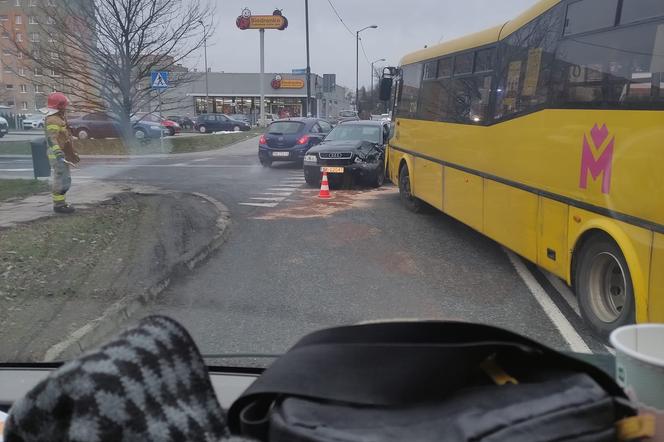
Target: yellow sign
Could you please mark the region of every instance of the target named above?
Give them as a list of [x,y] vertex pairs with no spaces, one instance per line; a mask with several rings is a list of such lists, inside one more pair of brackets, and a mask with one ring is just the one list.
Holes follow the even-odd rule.
[[526,67],[526,73],[522,93],[523,96],[532,96],[536,94],[540,74],[542,55],[542,48],[531,48],[528,53],[528,59]]
[[299,89],[304,88],[305,84],[304,80],[300,79],[282,79],[280,84],[280,88],[289,89]]
[[286,22],[284,17],[279,15],[251,15],[249,23],[249,29],[282,29]]

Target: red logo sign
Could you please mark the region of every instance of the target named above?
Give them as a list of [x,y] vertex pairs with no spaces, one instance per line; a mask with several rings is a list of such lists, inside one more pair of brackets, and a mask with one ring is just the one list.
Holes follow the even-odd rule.
[[287,28],[288,24],[288,20],[282,14],[281,10],[277,9],[274,11],[272,15],[252,15],[251,11],[247,8],[244,8],[240,16],[237,17],[236,21],[236,25],[240,30],[253,29],[272,29],[283,30]]
[[612,163],[614,151],[615,137],[609,138],[609,130],[604,123],[600,129],[596,123],[590,132],[591,147],[588,136],[584,135],[581,160],[580,182],[579,187],[583,189],[587,188],[589,173],[594,181],[602,174],[602,193],[609,194],[610,190],[612,171]]

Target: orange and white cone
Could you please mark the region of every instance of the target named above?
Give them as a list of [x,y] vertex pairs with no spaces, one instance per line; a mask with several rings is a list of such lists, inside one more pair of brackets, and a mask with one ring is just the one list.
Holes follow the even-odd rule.
[[327,199],[331,198],[331,195],[329,189],[329,184],[327,174],[327,172],[323,172],[323,174],[321,182],[321,186],[319,194],[319,198]]

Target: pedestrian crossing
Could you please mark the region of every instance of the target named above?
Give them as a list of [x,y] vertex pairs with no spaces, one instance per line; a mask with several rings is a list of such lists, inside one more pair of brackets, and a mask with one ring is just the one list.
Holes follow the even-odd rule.
[[244,206],[267,208],[274,208],[284,201],[305,184],[305,180],[301,171],[289,171],[287,176],[281,180],[272,187],[268,188],[263,192],[249,196],[248,201],[238,203],[239,205]]

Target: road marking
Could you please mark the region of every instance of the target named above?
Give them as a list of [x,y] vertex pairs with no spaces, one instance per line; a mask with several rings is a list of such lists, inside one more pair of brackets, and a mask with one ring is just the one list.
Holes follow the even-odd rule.
[[251,197],[250,199],[254,200],[265,201],[280,202],[286,199],[285,197]]
[[239,203],[239,205],[248,206],[263,207],[267,207],[272,208],[277,206],[279,204],[277,203]]
[[570,347],[573,352],[592,354],[592,352],[586,343],[550,298],[544,289],[530,272],[520,258],[507,249],[503,249],[507,255],[514,268],[524,282],[535,299],[536,300]]
[[279,186],[283,188],[292,188],[294,189],[299,187],[303,184],[288,184],[280,183]]
[[284,196],[286,197],[291,195],[293,193],[291,192],[262,192],[264,193],[260,193],[260,195],[277,196]]
[[214,159],[211,157],[207,157],[209,158],[203,158],[199,159],[191,160],[191,162],[201,162],[210,160]]
[[277,187],[273,187],[275,188],[270,188],[266,189],[269,191],[282,192],[292,192],[297,189],[295,188]]
[[555,289],[563,298],[574,311],[578,316],[581,316],[579,307],[578,302],[575,295],[563,281],[554,275],[547,271],[543,270],[541,271],[547,279],[552,285]]
[[26,168],[24,169],[0,169],[0,172],[22,172],[33,171],[33,169],[31,168]]

